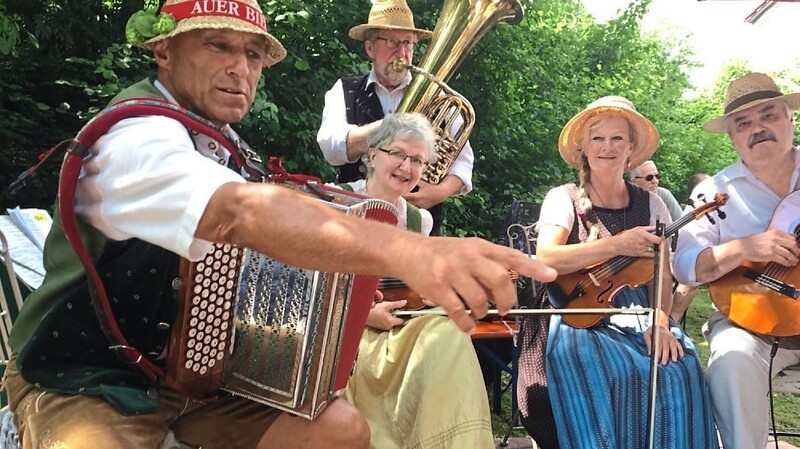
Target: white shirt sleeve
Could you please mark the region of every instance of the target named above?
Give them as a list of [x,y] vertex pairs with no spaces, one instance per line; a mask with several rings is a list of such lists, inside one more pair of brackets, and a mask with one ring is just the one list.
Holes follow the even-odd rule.
[[332,165],[340,166],[356,160],[348,160],[346,152],[347,146],[347,137],[349,132],[359,126],[347,123],[343,86],[340,78],[325,95],[321,124],[317,134],[317,141],[326,161]]
[[462,181],[463,187],[456,193],[459,195],[464,195],[468,193],[473,189],[472,178],[474,159],[474,155],[473,150],[469,141],[467,141],[463,148],[449,169],[448,174],[458,177]]
[[[217,161],[203,156],[195,150],[193,141],[185,127],[175,120],[159,116],[125,119],[115,125],[95,143],[83,167],[76,191],[76,211],[82,219],[113,240],[140,239],[159,246],[190,260],[198,260],[211,249],[211,243],[194,237],[197,226],[209,200],[219,187],[230,182],[245,182],[242,177]],[[225,156],[222,162],[227,162],[228,152],[222,150]]]
[[[720,219],[709,220],[706,216],[693,220],[679,230],[677,246],[673,259],[673,274],[679,283],[696,286],[701,284],[696,279],[696,264],[699,254],[708,247],[716,246],[721,243]],[[716,186],[709,180],[705,180],[695,188],[695,192],[713,194]],[[687,211],[691,210],[687,206]]]
[[573,226],[575,218],[575,212],[573,203],[564,185],[552,189],[548,192],[541,206],[538,226],[547,225],[552,225],[561,227],[569,231]]
[[421,233],[426,236],[430,235],[433,225],[433,219],[431,214],[428,210],[424,209],[419,209],[421,216]]

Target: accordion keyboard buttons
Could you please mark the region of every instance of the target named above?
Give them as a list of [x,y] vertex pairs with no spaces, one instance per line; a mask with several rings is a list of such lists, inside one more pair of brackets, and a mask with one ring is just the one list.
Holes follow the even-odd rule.
[[218,245],[204,260],[197,263],[195,268],[196,273],[193,279],[195,283],[190,295],[188,340],[186,341],[183,365],[185,369],[201,375],[206,373],[219,361],[223,360],[228,344],[232,304],[235,296],[236,279],[233,278],[237,273],[235,267],[239,249],[224,245]]

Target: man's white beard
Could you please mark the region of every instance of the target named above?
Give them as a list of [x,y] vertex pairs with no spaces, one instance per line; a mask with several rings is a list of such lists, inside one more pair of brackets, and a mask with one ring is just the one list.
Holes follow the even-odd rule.
[[407,69],[400,71],[395,71],[391,66],[387,66],[384,70],[384,78],[388,80],[389,84],[393,87],[399,86],[404,80],[406,76]]

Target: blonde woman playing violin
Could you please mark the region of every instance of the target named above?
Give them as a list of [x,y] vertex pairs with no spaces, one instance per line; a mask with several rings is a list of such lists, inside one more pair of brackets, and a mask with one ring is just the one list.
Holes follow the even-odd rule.
[[[435,316],[419,317],[406,321],[392,315],[393,310],[406,306],[406,300],[396,301],[377,301],[370,313],[366,329],[360,344],[358,359],[344,397],[360,410],[369,424],[371,432],[370,446],[375,449],[436,448],[467,448],[490,449],[494,447],[488,403],[479,365],[469,336],[461,331],[447,317]],[[427,235],[431,231],[432,219],[429,213],[410,204],[402,197],[417,186],[426,165],[434,160],[434,133],[427,118],[419,114],[399,113],[388,116],[368,137],[368,151],[364,157],[368,172],[366,179],[339,186],[349,190],[393,203],[401,213],[398,226]]]
[[[588,328],[572,327],[556,314],[538,331],[539,340],[534,338],[535,319],[526,319],[522,324],[519,393],[524,423],[542,448],[583,449],[622,449],[646,447],[649,373],[653,334],[660,333],[661,350],[656,356],[660,362],[656,406],[655,447],[663,449],[718,449],[707,390],[703,381],[703,373],[692,343],[680,330],[668,323],[671,283],[668,279],[665,285],[663,310],[654,324],[644,315],[613,315]],[[650,157],[658,146],[659,136],[653,124],[639,113],[627,99],[620,97],[602,97],[575,116],[562,131],[559,141],[559,151],[564,160],[578,172],[579,181],[554,188],[548,192],[541,209],[537,250],[538,259],[556,268],[560,275],[573,273],[616,256],[653,257],[653,246],[661,240],[652,233],[656,219],[668,225],[672,221],[665,205],[657,195],[625,182],[623,174],[631,166],[637,166]],[[612,300],[615,307],[649,307],[647,284],[637,288],[622,288]],[[540,414],[552,403],[553,427],[549,433],[542,429]],[[534,386],[545,381],[547,388],[545,405],[537,404]]]

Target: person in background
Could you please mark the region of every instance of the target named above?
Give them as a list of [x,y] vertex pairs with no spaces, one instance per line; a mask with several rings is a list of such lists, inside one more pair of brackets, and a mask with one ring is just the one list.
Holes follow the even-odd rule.
[[[668,319],[671,305],[670,274],[666,269],[662,286],[663,304],[652,319],[634,315],[609,315],[590,328],[573,328],[559,315],[551,316],[548,330],[543,329],[536,317],[523,319],[520,336],[521,345],[518,390],[524,425],[545,441],[547,449],[644,448],[648,440],[648,392],[653,335],[659,332],[660,350],[654,356],[660,362],[654,427],[656,448],[665,449],[718,449],[708,393],[703,380],[702,369],[692,341]],[[609,95],[594,101],[569,121],[560,134],[558,149],[564,161],[578,172],[578,181],[550,189],[544,200],[538,224],[537,258],[557,269],[560,274],[572,273],[618,256],[652,258],[659,238],[653,234],[655,222],[669,224],[671,220],[663,201],[655,194],[625,181],[624,173],[629,166],[638,166],[655,152],[660,137],[652,122],[639,113],[628,99]],[[621,288],[613,297],[613,307],[649,307],[648,285]],[[548,404],[536,396],[535,390],[546,384],[555,430],[542,429],[538,421]],[[548,296],[550,303],[558,304],[558,298]],[[557,434],[557,443],[552,441],[553,433]]]
[[[370,448],[375,449],[459,449],[463,448],[494,449],[489,408],[478,362],[469,336],[462,332],[449,320],[441,316],[419,316],[405,321],[393,315],[393,311],[404,308],[410,300],[382,301],[380,294],[369,315],[368,326],[361,340],[358,359],[344,395],[363,415],[371,428]],[[340,185],[347,190],[387,201],[396,206],[400,212],[398,227],[426,235],[430,232],[432,221],[430,214],[405,200],[404,195],[416,186],[426,165],[435,160],[435,134],[427,118],[418,113],[398,113],[387,116],[367,139],[368,151],[363,157],[367,168],[366,179]],[[458,382],[450,382],[454,373],[458,373]]]
[[655,164],[652,160],[648,160],[643,163],[631,171],[629,175],[632,183],[644,189],[655,193],[660,197],[667,207],[672,221],[678,220],[682,213],[682,209],[679,203],[672,193],[667,189],[659,185],[660,181],[660,174]]
[[[283,45],[267,31],[267,20],[256,0],[167,0],[158,11],[139,11],[127,22],[127,39],[152,51],[158,73],[123,90],[112,102],[135,98],[166,101],[194,113],[226,138],[189,130],[181,121],[161,115],[135,116],[118,121],[87,150],[79,171],[73,172],[77,180],[74,211],[56,210],[55,221],[60,224],[61,213],[75,213],[80,234],[88,253],[85,266],[67,239],[65,227],[54,225],[45,243],[44,260],[48,275],[41,287],[27,297],[8,339],[13,352],[6,370],[6,391],[23,448],[158,448],[171,432],[183,443],[202,448],[366,448],[369,443],[369,427],[360,412],[344,400],[333,400],[313,422],[243,398],[221,393],[216,401],[201,402],[165,385],[157,370],[145,373],[139,367],[163,365],[167,353],[171,327],[176,320],[181,259],[200,262],[216,243],[250,248],[288,264],[313,270],[348,272],[400,278],[411,288],[445,308],[456,325],[467,332],[474,328],[474,318],[485,315],[490,298],[505,312],[517,301],[514,285],[507,279],[510,268],[533,277],[554,277],[555,273],[515,251],[477,239],[430,239],[381,223],[353,218],[285,187],[267,183],[246,183],[240,171],[227,168],[231,155],[225,142],[241,143],[229,124],[239,122],[252,106],[262,72],[287,56]],[[91,300],[103,290],[108,292],[107,310],[97,314]],[[109,327],[117,327],[129,344],[111,343]]]
[[687,194],[688,196],[687,205],[691,207],[697,206],[691,198],[692,193],[694,190],[701,182],[710,177],[709,173],[697,173],[692,175],[687,182]]
[[[405,68],[397,71],[392,64],[399,59],[406,65],[412,64],[413,50],[417,43],[433,36],[430,31],[415,28],[413,14],[405,0],[374,0],[367,23],[355,26],[349,30],[349,37],[363,42],[366,54],[372,62],[372,68],[368,74],[338,79],[326,94],[321,124],[317,136],[317,141],[325,158],[330,164],[340,167],[337,182],[348,182],[364,178],[366,169],[360,159],[368,150],[366,143],[368,134],[379,125],[382,118],[396,111],[412,79],[412,73]],[[444,203],[450,196],[466,194],[472,190],[473,150],[468,141],[443,179],[436,185],[421,181],[413,191],[406,194],[405,198],[417,207],[427,209],[432,213],[434,223],[431,234],[439,235],[444,216]]]
[[[718,280],[747,261],[758,262],[773,262],[785,267],[796,267],[800,257],[800,249],[795,235],[778,229],[768,229],[774,211],[781,201],[800,186],[800,149],[792,144],[795,127],[793,112],[800,107],[800,93],[783,94],[773,79],[763,73],[749,73],[731,81],[727,88],[723,114],[703,125],[705,130],[714,133],[727,133],[739,157],[737,161],[699,184],[691,194],[696,206],[703,205],[702,198],[713,198],[716,193],[727,193],[729,197],[724,209],[727,218],[711,220],[693,220],[679,231],[678,245],[673,261],[674,273],[679,282],[689,285],[697,285]],[[768,438],[768,398],[770,365],[774,376],[786,367],[800,362],[800,336],[778,339],[742,328],[719,311],[715,310],[704,327],[711,352],[705,376],[710,388],[716,421],[724,449],[749,449],[766,447]],[[798,317],[784,317],[794,321]]]
[[[673,305],[671,313],[671,317],[676,321],[682,321],[686,312],[691,304],[697,292],[697,286],[682,284],[678,283],[673,294]],[[686,210],[687,212],[700,205],[691,200],[691,194],[696,186],[701,182],[711,176],[706,173],[697,173],[690,177],[687,183],[687,194],[689,195]]]

